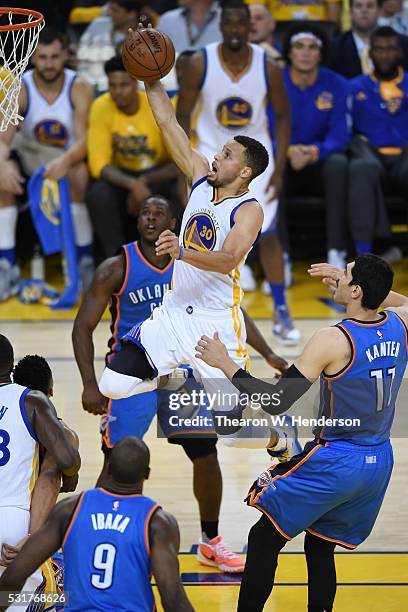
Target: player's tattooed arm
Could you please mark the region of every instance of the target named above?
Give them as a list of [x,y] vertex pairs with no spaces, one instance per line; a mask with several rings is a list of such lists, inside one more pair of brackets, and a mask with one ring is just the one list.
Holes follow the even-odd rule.
[[180,86],[177,104],[177,118],[181,126],[190,138],[191,120],[193,112],[200,94],[200,88],[204,77],[205,67],[204,51],[201,50],[193,54],[188,60],[185,60],[185,66],[181,67],[183,64],[176,63],[176,68],[179,74],[178,79]]
[[109,302],[111,295],[119,291],[125,277],[125,264],[123,254],[105,260],[97,269],[91,285],[84,297],[73,326],[72,339],[75,357],[81,376],[83,384],[82,402],[84,410],[94,414],[103,414],[106,410],[106,400],[99,390],[94,367],[94,352],[93,333],[101,318]]
[[81,461],[78,450],[73,446],[61,421],[59,420],[54,406],[47,396],[40,391],[32,390],[25,396],[24,408],[27,419],[38,440],[54,458],[62,474],[68,477],[74,477],[80,469]]
[[149,536],[151,551],[151,562],[152,572],[155,578],[161,598],[161,602],[165,612],[193,612],[193,608],[188,599],[181,581],[177,554],[178,555],[180,543],[180,537],[177,522],[171,514],[159,509],[154,515],[151,520],[149,528]]
[[186,133],[177,120],[175,112],[170,100],[159,80],[151,83],[145,82],[145,88],[149,103],[157,124],[160,129],[168,151],[173,160],[186,177],[190,186],[199,179],[207,175],[209,168],[208,162],[205,157],[193,149]]
[[266,360],[269,365],[282,373],[288,369],[288,362],[283,358],[277,355],[268,344],[253,320],[247,312],[242,308],[247,334],[247,343],[259,353]]
[[[44,562],[54,553],[60,548],[66,531],[78,500],[78,496],[67,498],[58,503],[52,511],[45,525],[27,540],[20,553],[13,562],[0,577],[0,593],[10,593],[15,594],[21,591],[27,578]],[[6,606],[0,606],[0,612],[6,611]]]

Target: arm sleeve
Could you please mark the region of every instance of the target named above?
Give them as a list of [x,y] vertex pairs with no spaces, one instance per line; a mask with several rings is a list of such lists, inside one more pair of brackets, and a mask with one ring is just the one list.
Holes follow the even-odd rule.
[[246,399],[255,401],[261,404],[262,409],[269,414],[276,415],[284,413],[309,389],[312,384],[293,364],[282,376],[276,384],[268,383],[252,376],[242,368],[233,375],[232,382],[241,394],[240,403]]
[[87,139],[87,144],[88,162],[92,177],[96,179],[100,178],[102,169],[107,165],[112,163],[112,136],[111,113],[105,105],[101,103],[103,99],[99,98],[91,105]]

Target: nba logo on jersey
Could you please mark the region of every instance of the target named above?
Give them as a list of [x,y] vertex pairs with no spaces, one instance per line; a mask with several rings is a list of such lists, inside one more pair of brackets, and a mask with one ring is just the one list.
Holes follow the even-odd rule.
[[379,330],[377,330],[377,335],[382,339],[383,339],[383,335],[381,331]]
[[191,216],[185,227],[183,235],[183,242],[184,248],[200,251],[211,251],[214,249],[216,242],[216,230],[213,219],[211,218],[209,214],[199,213]]
[[120,504],[121,503],[117,500],[116,499],[113,503],[113,509],[114,511],[118,511]]

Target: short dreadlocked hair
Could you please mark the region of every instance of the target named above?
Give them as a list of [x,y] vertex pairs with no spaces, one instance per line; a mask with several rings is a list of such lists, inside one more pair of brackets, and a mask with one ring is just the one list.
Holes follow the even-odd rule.
[[36,355],[25,355],[17,364],[14,369],[13,376],[13,382],[34,390],[42,391],[46,395],[48,395],[52,379],[52,372],[48,363],[43,357]]

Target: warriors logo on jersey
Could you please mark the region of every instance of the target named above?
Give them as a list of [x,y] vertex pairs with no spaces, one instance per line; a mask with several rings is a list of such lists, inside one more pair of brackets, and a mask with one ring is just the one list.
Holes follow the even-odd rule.
[[51,119],[47,119],[34,126],[34,134],[39,143],[59,147],[65,147],[69,139],[67,127],[59,121]]
[[239,97],[230,97],[223,100],[218,104],[216,111],[216,115],[220,125],[230,130],[238,130],[246,126],[250,123],[253,112],[252,108],[249,102]]
[[191,216],[185,227],[183,235],[183,247],[199,251],[212,251],[216,243],[216,231],[213,220],[211,218],[208,214],[196,214]]

